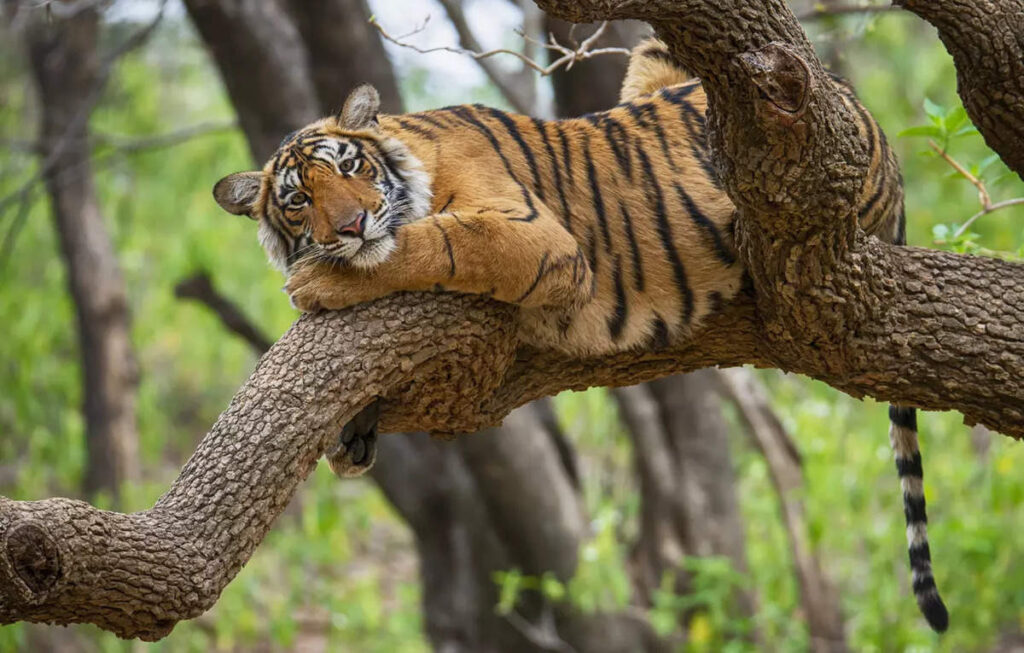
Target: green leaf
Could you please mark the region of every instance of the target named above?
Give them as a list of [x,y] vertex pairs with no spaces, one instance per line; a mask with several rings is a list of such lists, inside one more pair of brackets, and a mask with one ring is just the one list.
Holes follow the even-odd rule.
[[940,105],[932,101],[926,97],[923,103],[923,107],[927,115],[934,120],[938,119],[940,123],[944,118],[946,114],[946,110]]
[[923,125],[911,127],[898,133],[897,137],[920,137],[943,138],[945,133],[941,128],[933,126]]
[[967,113],[963,106],[957,106],[949,111],[949,113],[944,117],[945,129],[949,132],[955,132],[965,125],[967,123],[968,119]]
[[959,137],[971,135],[979,133],[976,127],[972,123],[961,127],[952,134],[953,137]]

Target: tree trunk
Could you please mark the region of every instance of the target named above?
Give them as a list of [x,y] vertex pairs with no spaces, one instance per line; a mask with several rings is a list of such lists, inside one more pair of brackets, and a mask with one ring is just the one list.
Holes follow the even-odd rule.
[[805,488],[800,456],[790,437],[772,409],[764,390],[751,373],[744,369],[734,369],[716,373],[717,380],[737,407],[753,443],[765,458],[773,485],[779,498],[784,523],[789,541],[794,570],[800,589],[801,604],[808,626],[812,649],[820,653],[829,653],[846,650],[844,627],[838,594],[822,569],[818,558],[808,541],[806,519],[801,496]]
[[298,29],[280,0],[185,0],[186,9],[216,64],[249,143],[254,160],[261,164],[274,152],[284,136],[321,116],[322,112],[311,77],[309,58]]
[[[734,568],[741,573],[747,571],[746,540],[736,494],[736,481],[729,449],[728,430],[721,413],[722,407],[715,389],[713,372],[703,371],[613,391],[621,413],[633,440],[635,465],[641,488],[641,525],[632,560],[638,591],[645,603],[650,604],[666,572],[677,574],[676,591],[682,595],[690,591],[689,578],[682,565],[684,556],[723,556],[729,558]],[[750,591],[739,591],[735,597],[739,615],[750,618],[756,613],[755,599]]]
[[120,484],[138,478],[138,450],[135,407],[138,371],[132,345],[126,291],[113,246],[99,206],[93,181],[88,140],[88,117],[102,81],[97,44],[100,17],[92,7],[47,25],[37,11],[28,33],[29,58],[41,99],[41,124],[40,147],[47,191],[66,269],[68,287],[75,306],[82,369],[87,458],[83,489],[88,496],[103,490],[118,499]]

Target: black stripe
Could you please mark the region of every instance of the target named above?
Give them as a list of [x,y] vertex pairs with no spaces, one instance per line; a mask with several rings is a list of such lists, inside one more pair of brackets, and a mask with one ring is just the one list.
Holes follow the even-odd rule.
[[587,171],[593,203],[604,244],[606,251],[611,252],[612,247],[606,212],[597,177],[597,172],[591,154],[589,136],[586,136],[584,142],[584,157],[587,163]]
[[486,137],[501,160],[509,176],[520,188],[523,199],[530,212],[527,216],[520,218],[508,218],[514,221],[532,222],[538,215],[531,193],[518,179],[513,172],[511,164],[501,148],[500,142],[490,129],[473,115],[469,108],[464,106],[451,107],[449,111],[476,129]]
[[715,169],[708,153],[704,116],[687,101],[681,101],[677,103],[680,108],[680,118],[690,137],[690,146],[691,154],[702,169],[709,180],[716,189],[721,189]]
[[449,197],[445,203],[436,213],[443,213],[447,211],[452,204],[455,198],[455,194],[453,192]]
[[917,432],[916,408],[908,407],[904,407],[893,405],[889,405],[889,420],[896,426]]
[[719,261],[730,267],[735,262],[735,255],[726,245],[717,227],[700,209],[678,181],[673,184],[680,200],[691,219],[710,241],[710,245]]
[[864,125],[868,138],[868,142],[869,148],[868,152],[870,165],[874,162],[877,152],[878,133],[876,124],[862,106],[853,95],[846,95],[849,100],[848,106],[852,108]]
[[894,240],[894,244],[900,246],[906,245],[906,214],[905,210],[902,206],[898,217],[897,228]]
[[637,104],[627,103],[625,106],[631,114],[639,127],[646,129],[652,129],[657,137],[664,156],[672,170],[676,169],[676,165],[669,146],[665,132],[660,122],[660,118],[657,112],[657,107],[652,103]]
[[509,115],[502,111],[490,107],[476,106],[477,110],[485,112],[500,122],[509,134],[518,145],[525,159],[533,177],[534,190],[540,199],[544,200],[544,195],[537,163],[533,152],[524,139],[514,120]]
[[702,86],[696,79],[695,81],[664,88],[660,90],[660,96],[670,103],[678,105],[688,104],[687,98],[693,91]]
[[689,324],[692,318],[694,309],[694,298],[688,283],[684,266],[675,248],[670,223],[666,212],[664,198],[661,188],[656,179],[650,161],[644,151],[638,147],[637,151],[645,177],[645,191],[648,203],[654,204],[654,211],[657,222],[657,230],[666,256],[672,266],[675,281],[682,305],[682,319],[684,324]]
[[613,282],[616,301],[613,313],[607,320],[609,332],[614,341],[618,341],[621,337],[626,323],[628,312],[627,298],[623,284],[621,270],[621,259],[616,255],[612,269]]
[[929,564],[931,560],[929,544],[925,541],[908,547],[908,554],[910,565],[913,569],[920,569],[925,568]]
[[669,52],[664,49],[652,47],[641,52],[641,56],[654,60],[659,61],[678,69],[682,72],[684,72],[682,68],[676,63]]
[[655,349],[665,349],[670,343],[670,336],[668,326],[661,316],[655,313],[650,346]]
[[512,302],[518,304],[525,300],[528,296],[534,292],[544,275],[546,266],[549,256],[549,252],[546,251],[540,262],[537,273],[534,280],[530,286],[525,292],[525,293]]
[[437,111],[433,111],[435,112],[428,113],[406,114],[407,118],[419,119],[432,125],[441,130],[449,130],[452,125],[447,124],[438,117],[431,114],[439,112]]
[[556,122],[555,126],[561,145],[563,164],[567,172],[568,180],[570,185],[574,187],[574,178],[572,172],[572,155],[568,140],[562,122]]
[[724,299],[721,293],[717,291],[713,291],[708,294],[708,303],[709,311],[713,313],[719,312],[724,307]]
[[930,574],[920,576],[912,582],[913,593],[918,594],[936,589],[934,577]]
[[633,265],[634,287],[639,292],[643,292],[645,285],[645,281],[640,251],[638,243],[636,239],[633,227],[632,218],[627,209],[624,202],[620,201],[620,211],[627,239],[629,243],[632,263]]
[[898,474],[901,478],[906,477],[923,478],[923,472],[922,457],[918,450],[910,459],[899,457],[895,460]]
[[927,524],[925,501],[924,496],[917,496],[904,493],[904,509],[906,521],[908,525],[915,524]]
[[613,153],[621,171],[632,181],[632,163],[628,148],[628,137],[625,129],[622,124],[605,113],[593,113],[582,116],[596,127],[601,128],[608,144]]
[[437,218],[433,218],[433,223],[439,230],[442,236],[448,256],[450,265],[449,278],[454,278],[456,271],[456,266],[454,258],[453,249],[449,238],[445,230]]
[[533,125],[539,133],[549,157],[554,174],[554,183],[557,190],[562,208],[562,222],[571,235],[570,213],[563,183],[561,167],[558,161],[553,147],[546,130],[547,123],[539,118],[533,118]]
[[437,131],[432,130],[421,127],[410,120],[399,117],[396,120],[401,128],[420,135],[427,139],[432,141],[437,138]]

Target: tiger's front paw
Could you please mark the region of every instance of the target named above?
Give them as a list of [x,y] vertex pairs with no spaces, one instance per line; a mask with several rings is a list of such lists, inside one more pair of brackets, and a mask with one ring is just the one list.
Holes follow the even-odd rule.
[[285,286],[285,290],[289,297],[293,307],[304,312],[316,312],[322,310],[339,310],[389,293],[383,289],[376,289],[364,271],[348,267],[335,268],[319,264],[301,266],[291,274]]

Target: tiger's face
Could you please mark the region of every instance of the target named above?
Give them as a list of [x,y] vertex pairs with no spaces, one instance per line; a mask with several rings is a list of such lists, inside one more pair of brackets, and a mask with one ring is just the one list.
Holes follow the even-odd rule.
[[425,216],[430,206],[429,180],[420,163],[403,143],[382,133],[377,118],[379,98],[372,86],[362,86],[353,91],[337,118],[325,118],[302,129],[286,138],[262,171],[237,173],[220,180],[213,189],[218,204],[231,213],[248,215],[259,222],[259,239],[273,264],[286,272],[301,260],[322,260],[367,268],[383,263],[395,248],[395,234],[398,226]]

